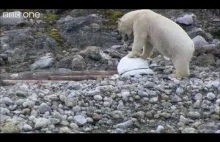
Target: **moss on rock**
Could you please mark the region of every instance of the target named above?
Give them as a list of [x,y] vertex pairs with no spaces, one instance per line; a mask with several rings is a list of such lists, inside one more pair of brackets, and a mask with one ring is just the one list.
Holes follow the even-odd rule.
[[106,11],[103,13],[105,18],[109,20],[108,21],[103,23],[105,28],[115,28],[116,25],[117,27],[117,22],[119,18],[120,18],[125,14],[123,12],[114,10],[109,10],[107,11]]

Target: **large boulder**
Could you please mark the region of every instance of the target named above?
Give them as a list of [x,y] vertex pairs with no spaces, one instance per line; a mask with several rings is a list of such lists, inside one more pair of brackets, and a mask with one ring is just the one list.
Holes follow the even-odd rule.
[[57,21],[58,28],[62,37],[71,47],[76,48],[84,48],[88,46],[99,46],[103,48],[109,48],[114,45],[117,44],[121,44],[121,41],[117,39],[116,35],[115,35],[110,32],[105,31],[104,28],[103,24],[101,24],[105,21],[100,16],[93,14],[91,14],[87,16],[73,18],[70,16],[68,16]]

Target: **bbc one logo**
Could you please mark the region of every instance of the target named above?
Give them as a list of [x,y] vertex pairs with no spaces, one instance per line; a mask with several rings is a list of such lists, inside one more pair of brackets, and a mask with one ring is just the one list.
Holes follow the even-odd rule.
[[16,11],[12,12],[3,12],[2,17],[5,18],[40,18],[41,14],[38,12],[25,12]]

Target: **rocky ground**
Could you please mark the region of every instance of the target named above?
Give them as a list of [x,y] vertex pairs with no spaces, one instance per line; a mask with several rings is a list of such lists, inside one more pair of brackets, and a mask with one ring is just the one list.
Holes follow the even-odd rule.
[[[195,43],[196,51],[190,66],[191,76],[182,80],[168,77],[175,70],[170,60],[166,59],[154,52],[153,59],[150,64],[150,68],[156,73],[152,75],[145,75],[141,77],[123,77],[117,76],[100,80],[71,81],[40,83],[22,83],[11,86],[0,86],[0,132],[5,133],[10,132],[45,133],[220,133],[220,57],[219,26],[220,22],[218,10],[214,11],[198,10],[154,10],[170,18],[182,26],[187,32]],[[62,72],[88,70],[116,70],[118,63],[129,51],[123,50],[121,41],[119,40],[115,31],[116,27],[116,19],[129,10],[64,10],[41,10],[44,15],[40,20],[32,19],[19,19],[19,22],[10,21],[6,25],[3,21],[1,24],[0,65],[1,73],[6,73],[30,71],[48,71],[61,70]]]

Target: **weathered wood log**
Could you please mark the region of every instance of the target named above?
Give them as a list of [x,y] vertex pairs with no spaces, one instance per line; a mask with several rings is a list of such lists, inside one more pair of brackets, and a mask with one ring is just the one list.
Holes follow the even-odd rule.
[[92,79],[93,80],[107,78],[113,76],[111,75],[79,75],[77,76],[49,76],[49,80],[61,80],[76,81],[87,80]]
[[42,83],[55,82],[66,82],[68,81],[64,81],[52,80],[1,80],[1,84],[0,87],[2,85],[3,86],[14,85],[18,83],[40,83],[38,84]]
[[50,76],[49,75],[48,80],[1,80],[0,85],[1,86],[14,85],[18,83],[39,83],[56,82],[60,82],[75,81],[90,80],[90,79],[92,80],[101,79],[113,76],[111,75],[80,75],[76,76]]
[[14,73],[8,73],[0,74],[0,80],[49,80],[49,77],[52,76],[65,76],[82,75],[111,75],[118,74],[118,72],[116,71],[73,71],[71,72],[66,73],[52,72],[30,72]]

